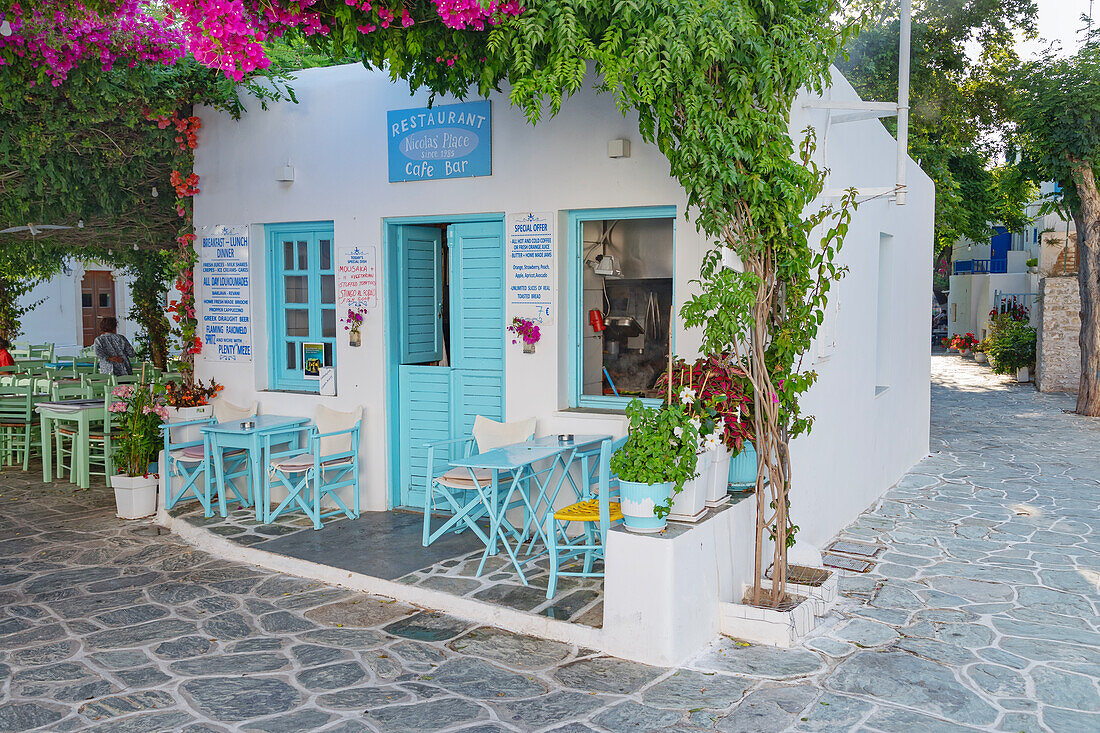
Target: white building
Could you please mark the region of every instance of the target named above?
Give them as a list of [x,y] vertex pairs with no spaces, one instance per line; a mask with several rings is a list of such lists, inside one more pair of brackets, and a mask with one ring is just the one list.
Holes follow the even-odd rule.
[[[1032,326],[1037,325],[1038,309],[1036,297],[1040,291],[1040,278],[1046,276],[1072,275],[1076,273],[1075,225],[1055,213],[1040,214],[1041,201],[1058,191],[1055,183],[1045,181],[1040,188],[1040,200],[1028,204],[1028,213],[1033,219],[1022,232],[1011,233],[998,226],[990,242],[976,243],[964,238],[953,246],[948,303],[948,335],[972,333],[980,339],[989,334],[989,312],[1020,304],[1029,309]],[[1029,269],[1027,262],[1033,259],[1038,263]]]
[[[387,137],[417,115],[427,115],[428,96],[391,82],[387,76],[354,65],[302,71],[294,83],[299,104],[279,103],[262,112],[255,102],[239,121],[210,109],[198,110],[204,126],[194,168],[203,182],[195,203],[195,228],[236,227],[248,235],[250,344],[224,337],[226,358],[219,358],[219,332],[197,361],[197,374],[226,384],[225,398],[240,405],[258,401],[264,413],[312,416],[319,402],[340,409],[363,407],[361,509],[378,512],[422,505],[423,441],[466,433],[474,413],[507,420],[536,417],[538,434],[624,434],[623,397],[610,394],[609,382],[631,393],[644,392],[659,369],[670,306],[678,310],[690,293],[707,241],[685,217],[686,199],[659,150],[640,141],[635,119],[621,116],[610,97],[586,90],[569,98],[558,116],[533,126],[498,93],[482,126],[455,124],[461,150],[491,143],[491,175],[415,181],[432,164],[445,174],[467,172],[445,160],[395,165],[387,152]],[[792,513],[803,541],[822,545],[927,453],[929,418],[928,346],[934,188],[912,161],[906,206],[884,196],[863,203],[855,214],[841,257],[851,272],[833,291],[826,324],[809,360],[822,377],[805,404],[818,419],[813,433],[795,444]],[[617,534],[609,545],[604,628],[587,641],[613,653],[655,662],[674,662],[718,632],[717,601],[734,599],[751,573],[753,539],[743,525],[753,502],[742,502],[729,525],[708,534],[699,568],[705,580],[683,588],[657,568],[679,573],[701,550],[673,558],[650,538]],[[893,185],[896,143],[876,119],[826,126],[828,111],[804,107],[801,97],[792,110],[792,135],[811,124],[819,128],[819,154],[832,172],[830,187]],[[532,304],[519,305],[512,272],[523,263],[506,244],[506,227],[530,214],[549,223],[553,254]],[[354,250],[376,265],[377,300],[367,307],[360,348],[351,346],[339,318],[348,311],[334,269]],[[304,343],[318,344],[325,363],[336,368],[336,397],[321,397],[302,371]],[[644,331],[613,346],[591,330],[589,310],[635,318]],[[531,355],[512,343],[504,328],[517,315],[541,317],[542,338]],[[588,264],[598,252],[616,256],[624,279],[604,281]],[[676,320],[672,335],[677,355],[694,356],[700,337]],[[684,631],[671,641],[644,641],[638,627],[653,623]],[[836,73],[831,99],[856,100],[852,87]],[[452,100],[438,99],[434,110],[481,116],[485,107],[451,108]],[[568,631],[545,619],[525,630],[568,637]],[[659,610],[636,597],[658,595],[663,587],[676,596]],[[420,295],[441,307],[416,310]],[[409,135],[406,149],[428,144]],[[638,578],[642,587],[624,588],[626,578]]]
[[128,318],[132,305],[131,288],[133,277],[121,269],[94,263],[84,264],[73,261],[66,264],[62,272],[49,280],[38,284],[20,299],[21,306],[35,306],[23,316],[20,335],[12,341],[19,343],[55,343],[55,355],[75,355],[83,348],[91,345],[98,333],[98,324],[102,318],[109,316],[118,318],[118,332],[133,342],[140,329],[138,324]]

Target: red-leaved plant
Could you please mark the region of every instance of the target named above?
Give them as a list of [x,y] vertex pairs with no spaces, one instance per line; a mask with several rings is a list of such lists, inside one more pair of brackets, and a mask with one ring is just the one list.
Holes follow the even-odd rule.
[[[744,372],[728,354],[705,356],[690,364],[683,360],[677,360],[672,367],[672,403],[677,404],[682,402],[685,387],[693,392],[693,400],[713,412],[712,419],[725,425],[721,438],[728,449],[735,454],[741,452],[743,442],[753,438],[752,391]],[[661,388],[667,403],[668,370],[657,379],[656,386]]]

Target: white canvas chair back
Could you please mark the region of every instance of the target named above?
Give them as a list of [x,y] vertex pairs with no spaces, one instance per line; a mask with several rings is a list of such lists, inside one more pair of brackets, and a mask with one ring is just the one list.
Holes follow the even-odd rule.
[[536,418],[532,417],[524,420],[504,423],[495,421],[479,415],[475,417],[472,429],[472,434],[477,444],[478,453],[484,453],[495,448],[525,442],[534,436],[536,428]]
[[234,404],[224,399],[216,399],[213,404],[213,413],[217,422],[229,422],[243,420],[257,415],[257,402],[253,401],[250,407],[242,407]]
[[[314,420],[319,434],[351,430],[361,418],[362,408],[349,412],[345,412],[332,409],[319,404],[316,409]],[[320,452],[322,457],[335,454],[347,452],[352,449],[352,435],[348,433],[341,435],[333,436],[320,439]]]

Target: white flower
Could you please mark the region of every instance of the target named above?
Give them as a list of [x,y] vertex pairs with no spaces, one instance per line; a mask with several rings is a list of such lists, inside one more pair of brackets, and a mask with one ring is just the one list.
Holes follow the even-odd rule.
[[674,434],[677,438],[681,438],[683,435],[684,430],[683,427],[677,426],[675,427],[674,428]]
[[695,401],[697,393],[695,389],[686,387],[681,390],[679,397],[682,403],[687,404],[691,404]]
[[704,438],[703,445],[704,450],[707,451],[715,450],[723,443],[719,433],[711,433]]
[[697,433],[701,430],[701,419],[696,416],[689,419],[688,421],[694,428]]

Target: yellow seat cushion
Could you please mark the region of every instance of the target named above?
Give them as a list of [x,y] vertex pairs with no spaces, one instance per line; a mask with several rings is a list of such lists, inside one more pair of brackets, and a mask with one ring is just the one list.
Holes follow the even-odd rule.
[[[599,500],[598,498],[576,503],[563,508],[555,512],[554,517],[560,521],[571,522],[575,521],[590,522],[598,522],[600,518],[599,513]],[[621,520],[623,516],[618,502],[609,502],[609,518],[612,523]]]

